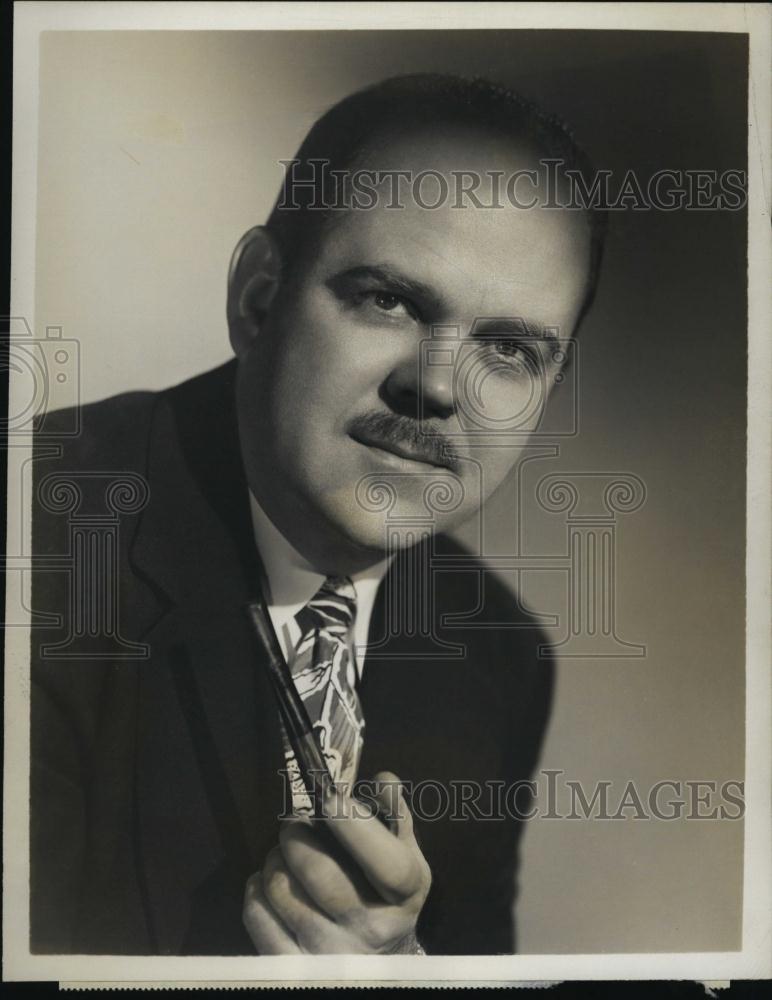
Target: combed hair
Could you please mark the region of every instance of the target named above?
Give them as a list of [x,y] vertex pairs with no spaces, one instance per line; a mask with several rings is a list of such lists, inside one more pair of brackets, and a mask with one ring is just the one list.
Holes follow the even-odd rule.
[[[339,211],[311,206],[335,206],[339,194],[335,174],[354,171],[364,156],[385,135],[397,137],[443,126],[465,126],[510,140],[524,142],[543,158],[563,161],[561,170],[571,169],[579,174],[590,189],[594,168],[564,122],[511,90],[484,79],[431,73],[396,76],[362,89],[341,100],[319,118],[308,133],[296,155],[293,167],[286,171],[283,185],[267,223],[279,246],[285,268],[290,269],[312,251],[325,226]],[[591,262],[586,296],[579,319],[583,318],[595,295],[606,230],[606,213],[593,207],[585,209],[591,229]],[[313,178],[317,188],[313,189],[301,182]],[[327,164],[324,172],[317,167],[321,160]]]

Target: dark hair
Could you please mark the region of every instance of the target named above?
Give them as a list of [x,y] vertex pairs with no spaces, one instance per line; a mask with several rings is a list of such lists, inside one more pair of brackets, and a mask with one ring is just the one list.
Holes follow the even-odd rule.
[[[284,182],[267,224],[279,245],[284,265],[289,270],[313,249],[325,225],[340,212],[326,206],[338,205],[340,175],[354,170],[359,160],[384,134],[403,135],[439,125],[462,125],[514,140],[526,140],[541,157],[561,161],[562,170],[570,169],[580,174],[589,191],[594,170],[567,127],[558,117],[547,113],[509,89],[481,78],[468,79],[444,74],[413,74],[394,77],[360,90],[338,102],[315,122],[286,172]],[[591,228],[591,259],[587,290],[577,326],[593,301],[599,273],[606,228],[606,213],[592,206],[584,209]],[[313,179],[313,186],[301,182]],[[319,170],[320,161],[327,165]]]

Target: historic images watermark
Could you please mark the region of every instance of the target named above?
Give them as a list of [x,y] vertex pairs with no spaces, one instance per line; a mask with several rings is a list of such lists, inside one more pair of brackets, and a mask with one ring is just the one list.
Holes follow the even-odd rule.
[[[543,657],[645,657],[645,645],[618,634],[615,573],[618,519],[639,510],[647,497],[641,478],[627,471],[544,472],[530,488],[537,508],[565,520],[565,556],[526,551],[524,472],[560,457],[560,440],[579,434],[579,345],[576,339],[516,317],[478,317],[468,331],[445,325],[432,327],[418,345],[419,379],[435,377],[438,371],[451,382],[459,429],[440,428],[422,411],[409,419],[395,415],[377,433],[398,443],[407,437],[411,449],[431,457],[439,466],[366,475],[357,485],[355,500],[365,514],[376,518],[384,535],[384,551],[394,553],[411,544],[419,554],[409,587],[387,595],[386,631],[368,644],[366,655],[379,659],[391,636],[405,630],[426,640],[419,658],[464,657],[467,653],[458,633],[465,628],[522,627],[518,622],[469,621],[476,611],[471,607],[445,619],[440,635],[433,610],[437,574],[474,568],[482,591],[487,572],[506,570],[521,576],[531,570],[559,572],[567,581],[566,612],[559,615],[554,608],[537,615],[540,624],[560,629],[538,652]],[[30,608],[43,659],[146,659],[147,645],[128,642],[121,636],[118,591],[119,536],[126,515],[136,515],[148,502],[148,485],[141,477],[118,470],[73,471],[63,466],[33,482],[33,464],[43,458],[63,458],[65,441],[80,434],[79,343],[63,337],[61,328],[49,328],[38,338],[21,318],[10,320],[11,342],[10,364],[24,389],[8,421],[9,444],[27,445],[35,437],[35,459],[25,458],[17,473],[23,496],[35,492],[35,505],[62,519],[62,549],[41,554],[9,551],[3,565],[18,579],[30,571],[55,574],[63,583],[63,603],[56,613]],[[480,569],[474,556],[436,554],[433,539],[444,517],[470,496],[487,494],[480,449],[493,447],[513,451],[518,502],[513,525],[518,551],[489,557],[490,568]],[[486,383],[504,366],[512,381],[511,407],[493,414],[486,406]],[[546,400],[558,385],[564,402],[559,421],[545,424]],[[6,625],[12,626],[24,616],[11,603]],[[402,502],[418,490],[422,504]],[[513,612],[519,611],[519,596],[513,593]]]
[[[445,618],[440,629],[433,609],[436,580],[444,572],[465,571],[477,573],[480,593],[484,593],[486,574],[501,571],[514,574],[518,588],[527,572],[558,573],[566,582],[565,611],[545,610],[529,620],[555,630],[539,648],[539,658],[640,658],[646,656],[646,645],[620,633],[617,573],[619,522],[638,511],[647,500],[645,481],[631,471],[592,469],[554,472],[563,441],[580,434],[580,343],[576,337],[564,337],[556,326],[535,329],[532,322],[516,317],[478,317],[467,331],[455,325],[433,325],[420,343],[418,365],[418,421],[396,416],[380,419],[376,438],[385,447],[426,459],[426,469],[385,470],[365,475],[357,484],[356,501],[366,516],[376,518],[384,536],[383,550],[392,555],[420,542],[409,584],[387,594],[386,630],[361,651],[372,657],[400,655],[386,649],[390,637],[407,631],[424,639],[423,652],[410,658],[464,658],[467,649],[459,639],[463,628],[525,628],[519,593],[512,594],[513,616],[510,622],[476,619],[474,607]],[[516,503],[513,512],[514,552],[485,554],[486,567],[480,569],[475,553],[448,555],[437,552],[434,542],[447,513],[489,494],[483,457],[493,449],[505,449],[512,457]],[[447,427],[422,411],[423,380],[439,376],[451,387],[456,419]],[[564,525],[564,553],[529,550],[527,520],[535,510]],[[507,406],[488,407],[486,387],[504,369],[510,387]],[[549,397],[559,387],[562,404],[557,414],[546,420]],[[533,472],[544,469],[534,483]],[[476,550],[485,551],[482,538]]]
[[[723,780],[665,778],[646,786],[637,781],[597,780],[590,784],[567,776],[563,769],[541,769],[533,779],[508,784],[497,779],[483,782],[462,779],[445,782],[428,778],[417,782],[376,779],[358,781],[351,787],[342,785],[321,804],[320,812],[329,819],[357,816],[365,819],[375,814],[385,821],[396,820],[400,814],[400,793],[408,804],[413,818],[423,822],[454,821],[556,820],[639,821],[728,821],[741,820],[745,814],[744,780]],[[290,819],[296,816],[287,791],[280,819]],[[290,777],[285,768],[278,773]]]
[[501,209],[509,207],[525,210],[536,208],[615,212],[623,211],[744,210],[747,200],[747,173],[741,169],[683,169],[663,168],[647,175],[631,169],[620,176],[609,170],[597,170],[590,176],[558,158],[540,159],[536,169],[474,171],[466,170],[348,169],[334,169],[328,159],[310,158],[302,163],[299,159],[280,160],[285,175],[278,210],[344,211],[349,210],[371,210],[379,206],[398,211],[410,203],[429,211],[447,207],[455,209]]
[[[126,516],[138,514],[149,502],[149,485],[141,475],[122,469],[85,470],[67,468],[65,444],[81,434],[81,353],[79,340],[64,336],[61,326],[46,327],[44,336],[35,335],[25,317],[2,317],[9,334],[8,366],[15,389],[7,419],[3,421],[8,437],[10,481],[17,482],[23,500],[22,509],[29,505],[61,520],[60,549],[33,553],[23,548],[5,553],[3,564],[11,596],[7,603],[4,627],[23,627],[28,614],[42,660],[110,660],[147,659],[148,645],[129,641],[122,636],[119,592],[121,538]],[[50,608],[25,607],[22,582],[30,572],[62,582],[62,604]],[[61,461],[62,467],[37,477],[36,462]],[[13,535],[20,540],[24,533],[18,529]],[[34,441],[33,455],[27,452]]]

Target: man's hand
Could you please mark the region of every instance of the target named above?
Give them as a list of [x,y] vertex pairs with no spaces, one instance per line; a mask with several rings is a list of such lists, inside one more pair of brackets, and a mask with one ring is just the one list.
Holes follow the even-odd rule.
[[336,953],[391,953],[415,951],[415,925],[431,884],[431,871],[415,840],[411,815],[396,776],[384,771],[375,776],[377,803],[391,821],[389,830],[375,814],[367,815],[362,804],[338,793],[324,804],[324,820],[295,819],[283,822],[279,845],[268,854],[263,869],[247,881],[243,915],[245,926],[259,954]]

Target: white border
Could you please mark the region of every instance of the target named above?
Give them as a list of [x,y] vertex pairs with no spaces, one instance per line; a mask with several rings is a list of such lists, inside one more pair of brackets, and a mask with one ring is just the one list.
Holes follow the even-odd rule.
[[[772,267],[772,234],[770,230],[770,66],[770,10],[766,4],[434,3],[309,4],[305,3],[40,3],[15,3],[14,46],[14,130],[12,220],[12,315],[34,320],[35,229],[38,85],[38,35],[42,30],[253,29],[557,28],[734,32],[750,32],[749,157],[749,429],[748,452],[746,829],[742,952],[728,953],[403,957],[327,956],[230,958],[186,957],[29,956],[26,873],[28,714],[26,681],[29,630],[12,629],[7,639],[4,817],[4,978],[72,981],[81,984],[104,982],[221,982],[261,984],[358,981],[444,983],[470,981],[503,984],[531,980],[651,978],[728,980],[772,976],[772,866],[770,826],[772,773],[769,611],[771,538],[769,496],[772,413],[769,390],[772,356],[768,280]],[[22,511],[16,488],[9,495],[8,551],[19,552],[19,534],[29,538],[29,511]],[[19,600],[9,593],[8,608]]]

